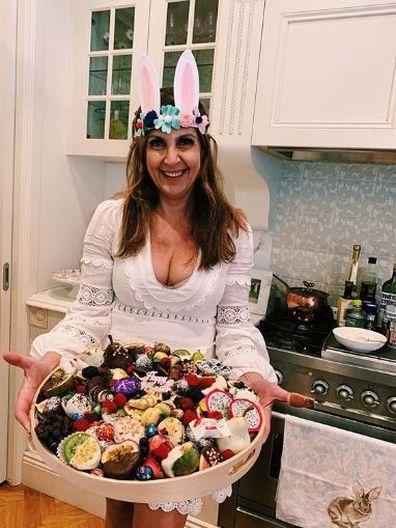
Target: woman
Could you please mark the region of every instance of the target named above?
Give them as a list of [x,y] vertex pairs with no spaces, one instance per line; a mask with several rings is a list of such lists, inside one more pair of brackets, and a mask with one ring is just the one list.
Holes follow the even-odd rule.
[[[279,388],[260,333],[249,321],[247,304],[253,253],[251,231],[243,214],[228,203],[223,193],[219,174],[216,167],[216,144],[206,132],[208,122],[198,102],[199,92],[197,68],[191,52],[184,52],[179,60],[175,75],[175,103],[163,97],[161,109],[158,82],[155,71],[147,57],[143,58],[140,67],[142,109],[134,120],[134,135],[127,166],[127,190],[119,199],[106,201],[98,206],[86,233],[82,261],[82,279],[78,299],[68,315],[52,332],[38,337],[32,344],[31,358],[10,354],[4,355],[7,361],[25,369],[25,382],[20,392],[16,412],[17,419],[29,430],[28,414],[32,399],[42,379],[61,362],[64,368],[89,345],[103,344],[110,333],[117,341],[164,342],[175,348],[201,349],[209,358],[215,355],[232,368],[232,378],[241,380],[257,392],[266,410],[269,434],[270,407],[274,398],[290,402],[290,394]],[[106,527],[143,527],[183,528],[189,504],[157,505],[132,504],[107,500]]]

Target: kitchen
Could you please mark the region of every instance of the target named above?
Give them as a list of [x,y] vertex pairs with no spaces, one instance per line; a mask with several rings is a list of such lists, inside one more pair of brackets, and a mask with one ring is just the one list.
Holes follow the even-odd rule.
[[[220,1],[212,86],[204,91],[210,100],[212,133],[219,142],[220,160],[230,197],[247,212],[249,220],[264,242],[256,256],[256,268],[273,270],[291,285],[301,285],[304,279],[313,280],[317,288],[330,292],[330,304],[335,305],[347,274],[352,244],[362,244],[362,266],[369,256],[378,257],[379,283],[390,277],[396,252],[394,235],[396,174],[393,164],[292,161],[271,156],[256,146],[267,146],[303,159],[308,149],[326,149],[328,157],[337,149],[338,160],[345,160],[339,150],[370,150],[367,159],[374,160],[395,145],[393,77],[395,6],[393,2],[365,2],[341,1],[323,2],[324,15],[315,12],[315,1],[279,2],[295,23],[287,26],[273,2],[253,1]],[[127,148],[124,140],[85,139],[85,109],[81,107],[86,79],[84,56],[87,29],[80,11],[74,15],[70,8],[85,10],[74,2],[22,2],[18,2],[18,57],[24,58],[8,68],[17,68],[18,89],[16,96],[13,253],[11,288],[12,301],[11,348],[20,351],[27,350],[28,333],[45,331],[65,310],[71,298],[64,299],[50,274],[57,269],[78,267],[83,233],[96,204],[122,187],[124,176],[123,162]],[[158,41],[167,16],[165,2],[134,2],[141,18],[133,53],[148,51],[161,67],[163,43]],[[34,488],[43,465],[31,448],[25,452],[24,438],[10,420],[9,479],[15,484],[22,479]],[[283,35],[290,26],[292,43],[276,54],[276,32]],[[322,41],[322,50],[309,48],[310,39],[319,39],[324,19],[333,21]],[[104,9],[113,5],[112,1],[85,2],[86,8]],[[203,522],[216,523],[217,512],[210,505]],[[351,30],[361,48],[349,48]],[[333,62],[322,59],[332,48],[337,59]],[[382,35],[382,39],[366,39],[369,30]],[[255,44],[264,24],[262,49]],[[93,497],[86,508],[98,508]],[[12,45],[12,24],[8,24],[9,41]],[[197,46],[205,50],[214,47],[214,43]],[[273,75],[277,64],[277,81],[269,82]],[[337,46],[328,47],[337,34]],[[24,460],[22,475],[17,461]],[[298,6],[293,19],[291,4]],[[332,93],[326,90],[331,78]],[[45,491],[50,492],[52,483],[47,483]],[[279,90],[268,95],[269,87]],[[19,381],[11,382],[13,392]],[[133,2],[117,2],[117,7]],[[276,100],[277,108],[267,107]],[[160,28],[150,33],[147,28]],[[304,42],[301,31],[308,36]]]

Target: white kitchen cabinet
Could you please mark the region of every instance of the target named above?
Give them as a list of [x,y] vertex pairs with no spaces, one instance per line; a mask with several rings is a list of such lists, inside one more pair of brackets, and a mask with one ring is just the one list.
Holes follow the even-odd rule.
[[388,0],[281,0],[267,0],[265,10],[252,141],[253,145],[262,146],[367,149],[396,149],[396,117],[395,112],[396,78],[396,2]]

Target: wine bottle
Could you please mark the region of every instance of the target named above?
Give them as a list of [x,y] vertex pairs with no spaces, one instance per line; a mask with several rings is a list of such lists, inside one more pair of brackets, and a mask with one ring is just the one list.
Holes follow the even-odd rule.
[[338,306],[337,315],[337,322],[338,326],[345,326],[346,321],[345,318],[346,311],[350,306],[352,302],[353,298],[352,294],[354,285],[352,281],[345,281],[345,284],[343,296],[339,298],[337,308]]
[[360,255],[361,251],[361,246],[358,244],[354,244],[352,250],[352,254],[350,267],[349,271],[348,278],[347,280],[352,282],[356,288],[357,277],[359,262]]
[[396,306],[396,262],[393,268],[393,273],[391,278],[384,282],[382,288],[381,293],[381,297],[378,315],[377,324],[379,328],[385,331],[387,330],[388,322],[388,318],[386,315],[386,307],[389,305]]

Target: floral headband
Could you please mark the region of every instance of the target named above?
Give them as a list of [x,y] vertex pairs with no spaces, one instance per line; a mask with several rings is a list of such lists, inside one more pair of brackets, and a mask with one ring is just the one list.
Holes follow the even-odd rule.
[[160,91],[157,73],[153,64],[147,55],[141,55],[139,66],[139,81],[141,104],[142,111],[134,124],[133,136],[142,136],[150,130],[155,129],[170,134],[172,129],[177,130],[181,127],[193,127],[198,129],[201,134],[205,134],[206,128],[209,123],[208,118],[205,114],[201,115],[199,111],[199,76],[195,58],[190,50],[184,50],[177,63],[174,80],[174,94],[175,106],[169,105],[160,106]]

